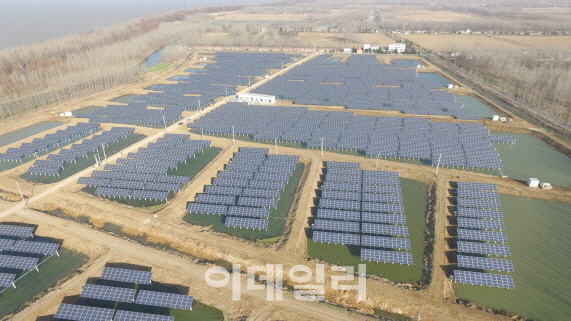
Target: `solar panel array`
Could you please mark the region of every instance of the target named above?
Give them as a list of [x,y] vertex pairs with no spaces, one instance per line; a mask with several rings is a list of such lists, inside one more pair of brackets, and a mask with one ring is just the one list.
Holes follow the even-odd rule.
[[4,224],[0,224],[0,268],[8,269],[7,273],[0,273],[0,287],[4,287],[15,286],[14,283],[19,277],[23,271],[29,271],[34,269],[49,256],[57,254],[61,244],[44,241],[32,241],[27,239],[32,238],[36,227]]
[[442,88],[424,77],[418,77],[416,69],[406,68],[393,64],[382,64],[373,56],[352,55],[346,62],[330,62],[331,55],[320,55],[265,84],[257,88],[253,92],[263,94],[275,95],[283,99],[293,100],[295,104],[308,105],[344,106],[350,109],[383,110],[400,111],[407,114],[448,115],[461,119],[479,120],[481,117],[457,103],[453,95],[445,91],[432,90]]
[[193,297],[185,295],[144,290],[140,290],[137,295],[136,303],[138,304],[179,309],[191,310],[192,308]]
[[95,187],[94,195],[103,197],[122,198],[148,200],[167,201],[170,193],[177,193],[181,187],[189,182],[190,178],[186,176],[168,175],[169,170],[176,169],[180,164],[191,162],[195,156],[211,145],[209,140],[191,140],[189,135],[181,134],[166,134],[146,147],[141,148],[135,153],[129,153],[126,158],[119,158],[115,164],[106,164],[103,171],[94,171],[91,177],[83,177],[78,180],[78,184]]
[[151,284],[152,273],[148,271],[144,271],[128,269],[120,268],[109,267],[105,267],[102,274],[101,279],[106,280],[123,282],[127,283],[142,284]]
[[117,302],[134,303],[135,297],[137,291],[134,289],[117,287],[101,285],[91,284],[86,284],[83,288],[80,297],[85,298],[96,299]]
[[[506,257],[511,255],[508,245],[499,243],[507,243],[508,239],[505,230],[497,186],[491,183],[457,182],[456,198],[458,206],[455,212],[457,223],[457,234],[458,238],[457,245],[458,253],[457,258],[458,268],[511,272],[515,271],[511,260],[490,258],[481,256],[501,256]],[[493,274],[456,269],[454,272],[455,282],[486,286],[505,288],[514,288],[513,278],[508,275]]]
[[265,141],[294,142],[310,148],[361,152],[370,157],[375,157],[430,160],[435,166],[440,157],[440,165],[449,167],[497,169],[502,167],[500,158],[495,148],[489,141],[489,130],[482,123],[432,122],[425,118],[355,115],[351,112],[310,110],[304,107],[264,106],[247,105],[246,103],[231,102],[216,109],[193,122],[188,124],[194,132],[218,135],[244,135],[254,140]]
[[[137,308],[146,309],[140,306],[149,306],[188,310],[192,310],[193,297],[181,294],[154,291],[149,289],[151,282],[152,272],[121,268],[105,267],[100,280],[115,281],[127,283],[132,283],[131,287],[119,286],[113,286],[98,284],[85,284],[80,294],[80,298],[129,303],[131,308]],[[108,321],[112,320],[119,321],[174,321],[176,317],[149,313],[101,308],[85,305],[76,305],[61,303],[55,315],[55,319],[87,321]],[[81,304],[91,304],[91,301],[85,301]],[[3,277],[0,273],[0,283]],[[142,286],[136,286],[133,284],[140,284]]]
[[455,282],[475,285],[496,287],[503,288],[511,289],[515,288],[512,276],[508,275],[493,274],[469,271],[459,270],[454,270],[454,276]]
[[45,135],[44,138],[36,138],[30,143],[23,143],[17,148],[10,148],[4,153],[0,153],[0,161],[9,162],[23,162],[37,157],[50,151],[66,145],[81,138],[94,133],[99,130],[99,124],[95,123],[79,123],[74,126],[69,126],[63,130],[59,130],[55,133]]
[[276,209],[282,192],[288,183],[299,160],[299,156],[269,154],[268,148],[248,148],[242,147],[233,156],[229,164],[225,165],[225,170],[219,172],[216,178],[212,180],[213,185],[205,186],[204,193],[196,195],[194,202],[187,203],[187,210],[192,213],[225,215],[225,226],[230,227],[260,229],[267,229],[269,225],[268,218],[272,210]]
[[28,170],[28,174],[34,175],[53,176],[59,176],[59,174],[69,163],[75,163],[81,158],[91,157],[92,153],[98,152],[100,149],[100,155],[104,155],[105,147],[112,143],[116,142],[130,135],[134,134],[134,128],[124,127],[113,127],[111,130],[102,132],[100,135],[95,135],[89,139],[85,139],[79,144],[74,144],[68,149],[61,149],[58,154],[49,154],[46,160],[37,160]]
[[324,173],[324,178],[320,186],[320,191],[316,216],[312,226],[314,242],[320,242],[350,245],[361,247],[361,259],[391,263],[412,264],[412,257],[410,253],[394,251],[398,250],[410,250],[410,240],[402,237],[408,235],[408,228],[402,225],[406,222],[398,172],[382,171],[360,170],[360,163],[339,162],[327,161]]
[[237,86],[248,86],[249,82],[253,82],[255,77],[265,76],[269,69],[280,69],[283,63],[291,62],[295,55],[276,53],[248,53],[224,52],[217,53],[213,59],[217,62],[206,64],[202,70],[191,73],[186,77],[179,77],[178,83],[158,86],[153,87],[153,92],[135,96],[132,102],[126,105],[110,105],[100,108],[89,114],[76,114],[75,116],[81,118],[88,118],[90,122],[127,124],[154,127],[160,127],[179,121],[182,112],[186,110],[197,110],[203,106],[207,106],[217,98],[227,95],[234,95],[237,91]]

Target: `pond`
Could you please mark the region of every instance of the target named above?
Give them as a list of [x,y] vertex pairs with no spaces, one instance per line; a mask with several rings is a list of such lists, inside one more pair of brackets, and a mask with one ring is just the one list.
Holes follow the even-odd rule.
[[513,136],[518,141],[514,144],[494,144],[499,154],[502,161],[504,174],[514,179],[525,181],[531,177],[537,178],[542,182],[548,182],[554,185],[571,187],[571,159],[539,138],[531,135],[514,133],[496,132],[489,133],[493,136]]
[[484,118],[492,118],[492,115],[498,114],[488,106],[476,98],[471,96],[458,95],[454,95],[457,102],[463,104],[465,108],[469,109],[478,115]]
[[501,194],[500,198],[506,229],[511,256],[506,258],[513,261],[515,273],[505,273],[513,276],[515,289],[504,289],[461,284],[456,284],[456,297],[466,299],[485,306],[511,311],[526,319],[543,320],[567,320],[571,312],[571,298],[569,294],[571,290],[571,256],[567,255],[571,238],[571,204],[526,198]]
[[437,85],[444,87],[446,87],[452,82],[441,75],[437,73],[423,72],[419,72],[417,77],[422,77],[430,80]]
[[17,130],[0,136],[0,147],[2,147],[18,141],[51,129],[59,126],[65,123],[61,122],[41,122],[36,124],[23,128]]

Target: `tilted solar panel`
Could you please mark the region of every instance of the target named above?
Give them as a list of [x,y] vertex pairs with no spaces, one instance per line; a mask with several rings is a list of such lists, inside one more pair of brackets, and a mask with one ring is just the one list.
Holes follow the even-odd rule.
[[145,284],[151,284],[152,272],[128,269],[109,267],[105,267],[101,276],[101,279],[107,280],[124,282],[128,283]]
[[169,293],[143,290],[140,290],[137,295],[136,303],[138,304],[171,308],[177,309],[192,310],[193,297],[186,295]]

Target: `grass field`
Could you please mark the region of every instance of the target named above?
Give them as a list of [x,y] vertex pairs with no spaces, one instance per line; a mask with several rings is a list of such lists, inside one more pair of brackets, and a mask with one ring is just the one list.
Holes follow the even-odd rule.
[[555,49],[565,49],[571,46],[571,36],[499,36],[489,37],[484,35],[460,34],[410,34],[403,37],[425,48],[439,51],[462,50],[460,49],[468,50],[488,47],[493,48],[501,48],[519,50],[526,48],[534,48],[538,49],[547,47]]
[[[403,265],[387,263],[360,261],[360,247],[337,244],[317,243],[308,238],[308,254],[312,257],[334,264],[342,266],[354,266],[357,270],[357,265],[364,263],[367,265],[367,273],[380,276],[391,280],[395,282],[410,283],[420,282],[423,272],[421,267],[413,265]],[[427,187],[422,183],[415,181],[401,178],[401,185],[405,210],[409,232],[409,237],[411,244],[411,251],[414,264],[424,266],[423,254],[424,250],[425,225],[428,202]]]
[[512,256],[507,258],[513,261],[515,272],[507,274],[514,276],[515,289],[503,289],[460,284],[456,284],[456,296],[489,307],[506,310],[517,313],[527,319],[534,319],[546,321],[568,320],[571,313],[571,271],[571,256],[567,255],[567,250],[571,241],[571,234],[569,230],[571,223],[571,204],[560,203],[501,194],[500,198],[505,221],[508,243]]
[[[177,169],[172,169],[167,172],[168,175],[187,176],[192,179],[195,176],[221,152],[221,148],[211,147],[206,147],[201,153],[197,153],[195,158],[188,158],[186,164],[179,164]],[[145,208],[148,210],[154,209],[167,202],[161,201],[129,199],[113,198],[106,198],[119,203],[137,207]],[[95,187],[86,187],[82,190],[93,195],[95,191]],[[176,194],[170,193],[168,198],[171,199]]]
[[277,208],[270,212],[269,224],[268,231],[260,230],[229,228],[224,225],[224,216],[218,215],[208,215],[200,213],[187,213],[184,218],[185,222],[205,226],[211,226],[214,230],[250,240],[256,240],[265,243],[275,243],[279,240],[286,222],[286,218],[293,200],[295,196],[295,192],[304,169],[304,164],[298,163],[293,172],[284,190],[280,195]]
[[[60,181],[75,174],[84,169],[95,164],[95,160],[94,156],[97,155],[97,152],[88,153],[88,156],[84,158],[80,158],[76,163],[69,163],[65,165],[64,169],[60,172],[59,176],[52,176],[32,175],[27,173],[27,172],[21,175],[22,178],[32,182],[48,184]],[[116,142],[112,143],[105,148],[105,152],[108,157],[145,138],[147,136],[136,134],[125,137]],[[99,148],[99,155],[103,157],[103,151]]]
[[147,72],[155,72],[164,70],[170,67],[175,63],[173,62],[165,62],[153,66],[149,68],[147,68]]
[[61,279],[74,272],[87,262],[88,256],[63,247],[59,250],[60,256],[53,256],[44,263],[39,266],[39,272],[33,271],[28,274],[16,283],[17,288],[7,288],[0,296],[0,316],[6,316],[16,311],[21,306],[36,296],[52,287]]

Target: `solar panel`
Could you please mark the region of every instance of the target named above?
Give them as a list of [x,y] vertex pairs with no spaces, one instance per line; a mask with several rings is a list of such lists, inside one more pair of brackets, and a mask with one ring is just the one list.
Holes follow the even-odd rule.
[[458,189],[482,190],[485,191],[497,191],[497,187],[495,184],[489,183],[485,183],[465,182],[457,182],[457,185]]
[[491,210],[475,208],[459,207],[457,207],[457,209],[455,213],[457,216],[472,217],[480,218],[503,219],[503,215],[501,211],[499,210]]
[[171,308],[187,310],[192,310],[193,297],[187,295],[150,291],[144,290],[140,290],[137,295],[136,303],[138,304]]
[[152,272],[127,269],[110,267],[105,267],[101,276],[101,279],[113,281],[117,281],[129,283],[144,284],[151,284]]
[[240,195],[245,196],[256,197],[269,198],[273,198],[278,199],[281,194],[281,190],[266,189],[246,188],[245,187]]
[[335,232],[317,231],[313,231],[313,241],[316,242],[331,243],[351,245],[360,245],[360,235],[356,234],[352,234]]
[[458,235],[458,239],[463,240],[487,241],[496,242],[507,243],[508,239],[506,233],[500,232],[496,232],[476,230],[464,229],[458,228],[457,231]]
[[397,224],[406,224],[406,215],[396,214],[381,213],[373,212],[361,212],[361,221],[366,222],[378,223]]
[[390,263],[409,264],[413,264],[412,255],[411,253],[405,252],[388,251],[382,250],[361,248],[361,260],[383,262]]
[[263,218],[269,217],[270,211],[269,209],[263,208],[251,207],[233,206],[229,206],[227,215],[234,216],[250,217]]
[[322,191],[323,190],[328,190],[347,191],[351,191],[360,192],[361,190],[361,184],[356,184],[344,183],[329,181],[324,181],[321,186]]
[[369,176],[365,176],[361,179],[363,184],[372,185],[387,185],[396,186],[400,185],[400,181],[398,177],[385,177]]
[[39,258],[27,257],[7,255],[0,255],[0,267],[5,268],[17,269],[24,270],[31,270],[36,268]]
[[360,164],[359,163],[349,162],[343,162],[331,161],[327,161],[326,165],[328,169],[329,168],[354,168],[358,169],[360,168]]
[[402,195],[398,194],[391,194],[371,193],[362,193],[362,201],[373,202],[395,203],[403,203]]
[[404,206],[401,204],[384,203],[368,202],[363,202],[361,203],[362,209],[363,211],[374,212],[396,213],[404,213]]
[[117,310],[115,316],[113,320],[116,321],[174,321],[176,317],[172,316],[168,316],[153,314],[138,312],[119,310]]
[[362,233],[382,235],[389,235],[408,236],[408,227],[404,226],[396,225],[380,224],[366,223],[362,223]]
[[262,198],[254,197],[240,196],[238,199],[238,205],[243,206],[259,207],[268,208],[277,208],[278,202],[278,200],[273,198]]
[[134,289],[117,287],[100,285],[90,284],[86,284],[83,288],[81,292],[80,297],[86,298],[103,300],[117,302],[133,303],[135,298],[136,290]]
[[326,190],[322,190],[321,193],[321,198],[328,199],[350,200],[359,201],[361,200],[361,192],[344,191]]
[[11,250],[11,251],[25,253],[51,255],[56,254],[60,246],[60,244],[55,243],[39,242],[20,240],[16,241]]
[[410,239],[400,238],[386,237],[371,235],[361,235],[361,245],[363,246],[379,248],[403,249],[410,250]]
[[475,285],[495,287],[511,289],[515,288],[512,276],[508,275],[493,274],[487,273],[468,271],[458,270],[454,270],[454,276],[455,282]]
[[256,229],[261,229],[268,230],[269,221],[264,219],[250,218],[228,216],[225,220],[225,226],[228,227],[249,228]]
[[501,230],[505,230],[504,222],[499,220],[479,219],[463,217],[457,217],[457,221],[458,227],[465,228],[486,229]]
[[392,194],[402,194],[402,191],[400,186],[396,185],[368,185],[366,184],[362,186],[362,191],[368,193],[373,193]]
[[225,186],[219,185],[207,185],[209,186],[205,186],[205,193],[210,194],[233,195],[240,195],[242,192],[242,187]]
[[337,175],[327,174],[325,180],[325,181],[329,181],[347,183],[356,184],[360,184],[363,182],[362,181],[360,176]]
[[0,251],[8,250],[12,248],[12,247],[15,242],[15,240],[9,239],[0,239]]
[[228,195],[208,194],[197,194],[194,200],[198,203],[208,203],[212,204],[229,205],[234,205],[235,203],[236,197],[232,195]]
[[481,243],[475,242],[457,241],[458,252],[463,253],[486,254],[490,255],[507,256],[511,255],[508,245],[500,244]]
[[0,273],[0,287],[7,287],[12,286],[13,283],[17,275],[16,274],[6,273]]
[[360,229],[360,223],[358,222],[344,221],[340,221],[320,219],[316,219],[313,225],[313,229],[318,230],[323,230],[343,232],[352,232],[359,233]]
[[213,204],[201,203],[189,202],[187,205],[187,211],[191,212],[192,213],[202,213],[222,215],[226,215],[228,210],[228,206],[226,205]]
[[511,260],[499,259],[486,258],[482,257],[471,256],[457,255],[458,266],[460,267],[477,269],[486,270],[490,270],[510,272],[514,272],[513,264]]
[[115,310],[111,309],[95,307],[76,305],[62,303],[59,307],[54,317],[54,318],[59,319],[78,321],[107,321],[112,320]]
[[361,209],[361,202],[357,201],[346,200],[326,199],[321,198],[319,201],[319,206],[324,208],[339,209],[349,210],[353,210],[357,211]]
[[476,208],[493,209],[500,209],[501,207],[500,202],[497,200],[480,199],[462,198],[457,198],[457,203],[459,207],[472,207]]
[[463,189],[459,189],[455,192],[457,192],[457,197],[468,198],[490,199],[500,200],[499,199],[499,195],[497,192],[487,191],[482,191]]
[[360,213],[356,211],[340,210],[333,209],[317,208],[316,215],[317,218],[326,219],[353,221],[360,221]]
[[20,226],[14,225],[0,224],[0,236],[22,237],[23,238],[28,237],[32,235],[36,227]]

